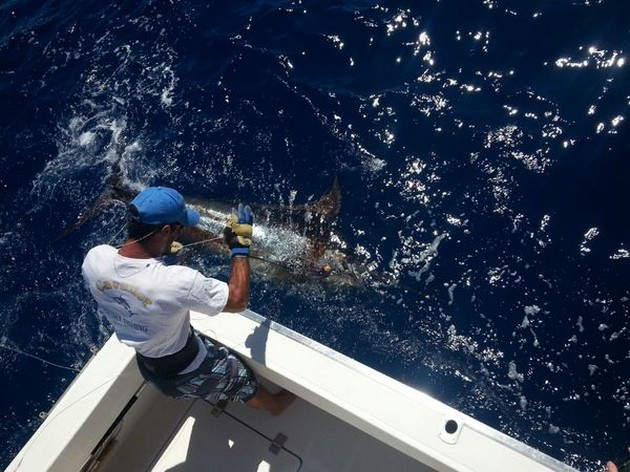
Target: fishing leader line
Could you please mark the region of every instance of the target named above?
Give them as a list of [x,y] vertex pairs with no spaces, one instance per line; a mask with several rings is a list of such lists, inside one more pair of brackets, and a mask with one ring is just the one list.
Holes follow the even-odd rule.
[[195,242],[182,245],[181,249],[196,245],[202,244],[204,243],[216,241],[224,239],[223,238],[223,236],[218,236],[220,237],[216,237],[203,240]]
[[80,369],[66,366],[55,363],[42,358],[38,356],[19,349],[8,345],[4,342],[0,342],[0,347],[18,354],[32,358],[37,360],[43,363],[59,368],[67,370],[76,372],[80,372]]
[[[183,245],[183,244],[176,242],[176,250],[171,249],[171,253],[175,253],[179,251],[184,248],[215,241],[223,239],[223,236],[217,236],[219,237],[210,238]],[[107,244],[111,245],[116,238],[128,227],[128,223],[125,223],[110,239]],[[133,240],[133,242],[139,242],[149,237],[154,234],[157,230],[157,229],[136,240]]]

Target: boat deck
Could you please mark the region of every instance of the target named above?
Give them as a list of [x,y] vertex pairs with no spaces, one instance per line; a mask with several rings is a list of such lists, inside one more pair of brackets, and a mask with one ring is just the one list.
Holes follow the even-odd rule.
[[408,386],[250,311],[240,315],[222,314],[212,317],[193,312],[190,319],[197,330],[240,355],[269,389],[285,388],[298,395],[296,400],[280,417],[239,404],[215,405],[204,400],[190,401],[169,399],[143,380],[137,367],[134,350],[123,345],[113,336],[86,366],[49,413],[46,419],[9,466],[7,471],[92,472],[146,471],[327,472],[359,471],[364,472],[403,471],[432,472],[503,472],[507,466],[514,472],[576,472],[572,468]]
[[412,471],[422,472],[434,470],[403,454],[355,428],[299,398],[281,416],[273,416],[264,411],[257,411],[240,404],[227,404],[224,409],[206,401],[180,401],[169,399],[150,386],[146,386],[126,415],[120,431],[93,471],[98,472],[117,472],[124,470],[160,472],[213,471],[291,472],[330,471]]

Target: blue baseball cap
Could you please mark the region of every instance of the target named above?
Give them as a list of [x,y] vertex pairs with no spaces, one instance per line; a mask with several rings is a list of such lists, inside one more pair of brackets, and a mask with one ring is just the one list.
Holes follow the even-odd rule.
[[196,226],[200,219],[199,212],[186,206],[183,196],[174,189],[166,187],[148,187],[141,192],[131,201],[130,206],[136,207],[132,212],[132,218],[141,223],[155,225],[178,223],[187,226]]

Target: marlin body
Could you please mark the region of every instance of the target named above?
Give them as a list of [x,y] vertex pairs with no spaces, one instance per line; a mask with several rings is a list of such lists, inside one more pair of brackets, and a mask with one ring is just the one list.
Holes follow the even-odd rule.
[[[255,216],[253,230],[251,261],[256,273],[271,278],[291,278],[301,280],[324,278],[346,285],[359,285],[360,277],[346,252],[346,245],[335,231],[341,198],[339,183],[336,177],[330,190],[317,201],[297,206],[269,206],[250,204]],[[199,243],[213,252],[226,251],[221,239],[228,217],[235,205],[229,202],[213,201],[203,201],[188,197],[187,203],[195,208],[201,215],[200,222],[196,228],[185,228],[181,238],[184,245]]]
[[[366,271],[350,261],[346,245],[336,232],[337,221],[341,202],[340,182],[335,178],[330,189],[319,200],[301,205],[273,206],[250,204],[255,216],[251,257],[254,273],[266,278],[305,281],[317,279],[327,279],[336,285],[359,286]],[[184,228],[179,239],[184,246],[182,257],[200,249],[214,253],[229,253],[222,239],[223,231],[235,203],[186,197],[187,204],[199,211],[201,218],[197,227]],[[80,215],[77,222],[64,231],[63,237],[76,230],[96,213],[115,200],[128,204],[141,190],[124,180],[119,163],[115,162],[104,192],[93,207]]]

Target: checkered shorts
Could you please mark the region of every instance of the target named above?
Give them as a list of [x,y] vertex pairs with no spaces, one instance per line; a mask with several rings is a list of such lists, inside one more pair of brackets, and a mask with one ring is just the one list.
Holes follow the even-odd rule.
[[208,353],[206,357],[199,367],[192,372],[170,378],[161,378],[153,376],[139,365],[143,377],[154,384],[165,394],[172,397],[186,399],[195,399],[204,398],[215,402],[223,400],[245,402],[251,399],[256,392],[259,384],[253,372],[240,358],[223,347],[218,347],[202,336],[202,340],[207,347]]

